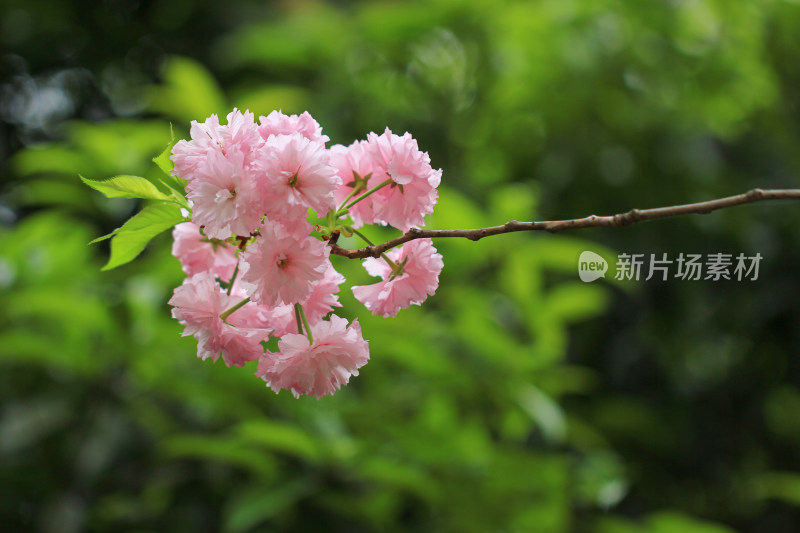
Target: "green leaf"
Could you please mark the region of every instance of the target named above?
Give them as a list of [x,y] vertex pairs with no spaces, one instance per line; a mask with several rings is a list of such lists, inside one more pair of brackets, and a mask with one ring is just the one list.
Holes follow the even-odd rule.
[[159,155],[153,158],[153,162],[157,165],[159,169],[163,171],[167,176],[171,176],[171,172],[174,166],[174,164],[170,158],[171,151],[173,146],[171,142]]
[[154,200],[161,200],[174,201],[172,197],[160,191],[153,183],[142,177],[121,175],[104,181],[97,181],[88,179],[80,176],[81,180],[87,185],[99,191],[109,198],[140,198]]
[[92,240],[88,243],[89,245],[98,243],[99,242],[106,240],[113,237],[118,232],[119,228],[112,232],[103,236],[96,238]]
[[[175,188],[166,180],[162,179],[161,182],[169,191],[175,202],[179,204],[182,207],[190,211],[191,213],[191,208],[185,196],[179,190]],[[171,177],[171,181],[180,180],[180,178],[174,177]],[[185,185],[185,181],[181,188],[183,189]]]
[[[186,185],[186,180],[180,177],[173,175],[172,171],[174,167],[174,164],[170,157],[173,149],[176,143],[172,126],[170,123],[170,139],[164,150],[152,160],[165,175],[165,178],[160,180],[163,184],[167,186],[170,190],[183,191]],[[182,192],[179,196],[183,197]],[[183,203],[186,203],[184,198]]]
[[242,440],[251,443],[261,445],[271,450],[282,452],[310,461],[318,459],[321,453],[315,442],[307,433],[300,428],[287,424],[264,420],[244,422],[237,427],[237,433]]
[[213,113],[227,113],[229,109],[225,96],[220,87],[212,75],[201,63],[185,57],[172,57],[166,63],[163,74],[164,84],[151,88],[151,110],[161,112],[168,116],[177,118],[181,121],[201,120]]
[[228,500],[229,504],[224,514],[225,517],[223,531],[230,533],[242,533],[248,531],[295,505],[299,500],[315,490],[314,484],[303,478],[285,482],[275,486],[266,486],[259,484],[238,492]]
[[[138,256],[152,238],[179,223],[184,221],[185,217],[181,213],[178,206],[163,203],[148,205],[130,219],[121,227],[114,231],[111,243],[111,256],[108,262],[101,270],[106,271],[120,266],[129,262]],[[107,236],[94,241],[103,240]]]
[[754,484],[758,491],[759,496],[763,498],[771,498],[789,504],[800,506],[800,475],[788,472],[773,471],[761,474],[756,478]]
[[608,298],[608,292],[603,286],[577,283],[563,283],[554,287],[547,295],[544,304],[549,315],[561,321],[573,323],[597,315],[605,309]]
[[724,525],[695,518],[689,515],[681,513],[677,511],[662,511],[651,515],[649,519],[653,533],[735,533],[733,530]]
[[238,467],[252,475],[258,476],[262,479],[274,479],[276,472],[276,462],[273,457],[252,448],[239,441],[205,435],[179,434],[170,437],[162,442],[162,449],[168,457],[188,458],[196,459],[208,464],[226,464]]

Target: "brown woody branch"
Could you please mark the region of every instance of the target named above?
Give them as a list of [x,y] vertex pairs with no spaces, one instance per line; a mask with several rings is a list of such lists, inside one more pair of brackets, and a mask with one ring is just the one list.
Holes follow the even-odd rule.
[[633,209],[624,213],[605,216],[591,215],[583,218],[551,221],[542,221],[522,222],[513,220],[498,226],[474,229],[434,230],[411,229],[401,236],[378,245],[353,250],[342,248],[334,242],[330,243],[331,253],[350,258],[378,257],[387,250],[412,240],[422,238],[448,238],[459,237],[476,241],[489,236],[521,231],[546,231],[554,233],[566,230],[595,227],[619,227],[647,220],[690,214],[707,214],[716,210],[744,204],[769,200],[800,199],[800,189],[754,189],[742,194],[696,203],[646,209]]

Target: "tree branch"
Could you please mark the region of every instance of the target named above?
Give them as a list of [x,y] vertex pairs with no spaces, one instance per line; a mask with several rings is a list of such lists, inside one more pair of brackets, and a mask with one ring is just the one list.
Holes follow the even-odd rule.
[[624,213],[605,216],[591,215],[583,218],[551,221],[543,221],[521,222],[512,220],[502,225],[475,229],[433,230],[411,229],[401,236],[378,245],[352,250],[339,247],[335,242],[330,243],[331,253],[353,259],[371,257],[378,257],[387,250],[412,240],[422,238],[448,238],[459,237],[476,241],[488,236],[521,231],[546,231],[554,233],[566,230],[595,227],[619,227],[647,220],[690,214],[707,214],[717,210],[738,205],[771,200],[800,199],[800,189],[753,189],[745,193],[707,201],[688,204],[647,209],[633,209]]

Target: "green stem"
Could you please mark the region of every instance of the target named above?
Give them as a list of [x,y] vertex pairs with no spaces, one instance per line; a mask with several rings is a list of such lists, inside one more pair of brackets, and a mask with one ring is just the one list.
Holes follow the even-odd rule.
[[229,309],[218,316],[224,321],[234,312],[250,302],[250,297],[248,297],[238,303]]
[[239,262],[237,261],[236,265],[229,283],[229,286],[227,290],[227,295],[230,295],[239,270]]
[[299,303],[295,303],[294,306],[295,315],[297,328],[299,334],[303,334],[303,327],[301,318],[300,311],[301,308]]
[[360,237],[363,240],[370,246],[374,246],[374,243],[373,243],[363,234],[357,230],[350,228],[348,229],[351,229],[353,233]]
[[[387,185],[393,183],[393,179],[388,179],[383,182],[369,190],[352,201],[343,208],[348,209],[369,196]],[[341,207],[337,213],[338,216],[341,209]]]
[[298,329],[300,329],[300,320],[302,320],[302,323],[309,341],[309,345],[313,345],[313,338],[311,329],[308,323],[301,304],[297,303],[293,305],[295,306],[296,318],[299,314],[298,323]]
[[[388,257],[387,253],[381,253],[381,257],[389,264],[393,271],[393,272],[397,272],[401,271],[402,267]],[[367,237],[357,230],[350,228],[354,234],[358,236],[363,240],[370,246],[375,246]]]
[[354,187],[336,210],[337,214],[344,209],[344,207],[349,200],[358,192],[362,189],[361,188],[357,186],[355,187]]

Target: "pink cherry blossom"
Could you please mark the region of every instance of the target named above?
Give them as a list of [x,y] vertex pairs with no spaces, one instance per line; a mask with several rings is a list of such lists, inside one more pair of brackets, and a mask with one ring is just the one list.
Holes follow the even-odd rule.
[[311,141],[325,143],[329,142],[329,137],[322,134],[322,129],[318,122],[306,111],[299,115],[285,115],[280,111],[274,110],[267,116],[261,116],[258,131],[263,139],[266,140],[272,135],[289,135],[297,133]]
[[187,197],[192,203],[192,222],[204,228],[204,233],[210,238],[225,239],[233,235],[249,235],[259,224],[263,215],[263,209],[257,193],[255,177],[249,172],[244,160],[244,155],[237,148],[230,148],[226,155],[215,151],[209,152],[204,164],[198,167],[194,178],[187,185]]
[[269,338],[270,329],[246,327],[245,323],[252,323],[255,306],[249,303],[234,312],[223,322],[219,315],[234,306],[243,299],[238,296],[230,296],[223,292],[211,272],[204,272],[186,279],[180,287],[176,288],[169,304],[173,306],[172,316],[185,326],[182,336],[193,335],[198,342],[198,358],[217,360],[221,353],[226,366],[243,366],[248,361],[259,359],[264,353],[261,341]]
[[302,220],[288,228],[278,222],[266,221],[261,225],[259,238],[240,255],[240,270],[243,287],[256,303],[271,306],[301,302],[312,292],[313,284],[323,279],[328,268],[330,248],[322,241],[308,235],[311,225]]
[[287,221],[306,217],[308,207],[313,208],[321,216],[335,208],[334,191],[342,183],[335,169],[328,164],[329,157],[327,151],[321,143],[311,141],[299,134],[271,136],[263,148],[261,157],[258,165],[262,176],[260,180],[264,209],[271,218]]
[[301,334],[285,334],[278,344],[279,353],[268,353],[260,359],[256,375],[264,380],[271,389],[277,393],[282,389],[290,390],[296,398],[301,394],[318,397],[334,393],[343,385],[348,383],[350,376],[357,376],[359,368],[369,361],[369,347],[362,335],[360,325],[356,319],[348,326],[345,319],[332,315],[329,321],[319,321],[311,327],[314,341],[311,345],[307,337]]
[[416,140],[407,132],[402,137],[394,134],[387,128],[381,136],[370,132],[367,141],[367,149],[373,157],[374,170],[373,177],[376,185],[390,178],[394,182],[374,193],[373,206],[375,221],[385,223],[404,231],[414,226],[424,226],[424,216],[432,212],[438,198],[437,188],[441,180],[441,170],[431,169],[429,154],[419,151]]
[[[342,182],[335,192],[336,206],[341,205],[354,189],[360,180],[361,182],[359,192],[352,196],[353,199],[367,190],[379,184],[379,179],[388,179],[383,171],[379,170],[376,177],[372,153],[368,149],[367,141],[357,141],[347,147],[340,145],[335,145],[330,148],[330,164],[335,168]],[[359,228],[365,224],[375,223],[375,195],[373,194],[353,205],[348,211],[353,221],[353,227]]]
[[[301,303],[308,321],[312,324],[319,321],[336,307],[341,307],[338,297],[339,287],[345,280],[344,276],[337,272],[330,263],[322,280],[313,284],[312,292]],[[273,336],[280,337],[287,333],[298,333],[294,305],[282,305],[277,307],[259,306],[262,318],[261,322],[273,330]]]
[[245,157],[246,163],[250,163],[251,155],[255,149],[263,143],[254,121],[254,114],[248,111],[242,113],[236,108],[227,115],[228,125],[220,125],[217,115],[213,114],[203,123],[192,121],[190,130],[191,141],[181,140],[173,147],[171,159],[176,164],[172,173],[190,182],[195,177],[198,167],[205,166],[207,156],[211,152],[218,152],[225,156],[230,149],[235,147]]
[[237,262],[235,248],[221,241],[212,241],[202,235],[199,226],[190,222],[177,224],[173,231],[174,242],[172,248],[172,254],[180,261],[183,271],[189,276],[199,273],[209,271],[215,274],[222,280],[230,280]]
[[400,249],[396,248],[386,253],[391,260],[402,267],[402,273],[393,276],[392,268],[383,258],[367,258],[363,264],[369,274],[383,279],[372,285],[352,287],[353,295],[375,315],[387,317],[396,315],[399,310],[413,305],[419,305],[438,289],[438,278],[443,266],[442,256],[437,253],[430,239],[418,239],[405,243]]

